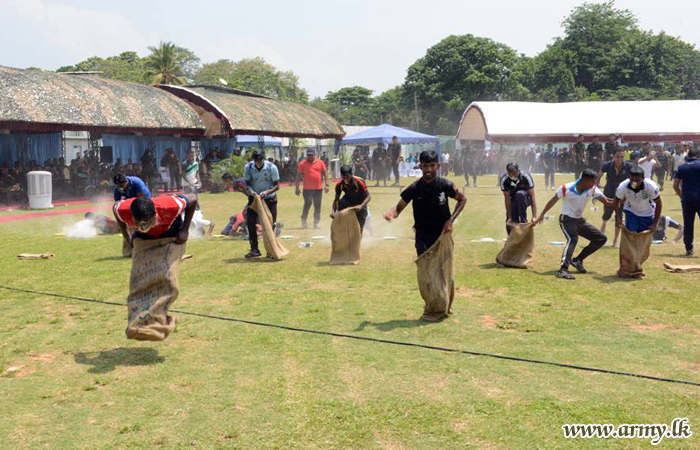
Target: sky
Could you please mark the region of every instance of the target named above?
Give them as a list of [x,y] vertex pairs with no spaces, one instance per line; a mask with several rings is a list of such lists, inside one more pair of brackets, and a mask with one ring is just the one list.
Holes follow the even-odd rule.
[[[142,56],[148,55],[148,47],[166,40],[191,49],[206,63],[224,58],[232,60],[260,56],[281,70],[291,70],[299,76],[301,85],[313,98],[347,86],[366,86],[377,94],[401,84],[409,66],[426,53],[427,49],[451,34],[473,34],[502,42],[527,55],[534,56],[563,33],[561,22],[582,0],[490,0],[484,1],[462,0],[247,0],[188,0],[0,0],[2,23],[0,27],[0,65],[22,68],[34,66],[53,71],[61,66],[74,64],[91,56],[107,57],[126,51],[135,51]],[[641,28],[666,32],[700,47],[700,29],[692,21],[700,12],[700,2],[665,0],[663,6],[656,0],[618,0],[615,6],[635,12]]]

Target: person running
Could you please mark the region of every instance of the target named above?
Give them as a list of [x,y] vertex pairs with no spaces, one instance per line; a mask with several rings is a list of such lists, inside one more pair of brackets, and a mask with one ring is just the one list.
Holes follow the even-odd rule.
[[[419,166],[423,174],[421,178],[410,185],[401,194],[400,199],[397,205],[384,213],[384,217],[388,222],[397,218],[410,202],[413,202],[413,209],[415,237],[415,246],[418,256],[426,252],[439,238],[443,231],[452,231],[454,221],[465,207],[467,200],[466,196],[455,187],[453,183],[437,175],[440,164],[436,151],[423,151],[419,157]],[[452,215],[449,208],[448,197],[456,200],[457,204]]]
[[555,184],[556,160],[556,152],[553,148],[553,144],[548,144],[546,149],[542,155],[542,159],[541,159],[544,170],[545,180],[545,189],[548,190],[551,188],[552,192],[556,189]]
[[[613,205],[612,200],[604,195],[596,186],[596,172],[590,169],[585,169],[577,181],[567,183],[558,189],[539,216],[532,224],[537,225],[542,223],[547,212],[561,199],[563,204],[559,221],[560,227],[567,241],[563,251],[561,266],[555,277],[570,280],[576,279],[569,271],[569,266],[576,268],[578,272],[583,273],[587,272],[583,264],[584,260],[603,246],[607,240],[607,236],[583,219],[583,214],[589,198],[594,198],[602,201],[607,205]],[[577,257],[572,257],[580,235],[591,242],[582,250]]]
[[401,153],[401,146],[398,140],[398,136],[393,136],[391,144],[388,145],[387,152],[389,160],[395,179],[395,181],[392,186],[400,186],[399,160]]
[[[360,225],[360,229],[363,230],[367,217],[367,205],[371,200],[371,196],[365,183],[361,178],[354,176],[351,166],[341,166],[340,170],[341,180],[335,185],[335,198],[332,205],[333,214],[334,213],[349,208],[355,208],[358,221]],[[332,213],[330,218],[335,218]]]
[[[603,190],[604,195],[609,198],[615,198],[618,186],[624,181],[629,178],[629,172],[633,165],[625,160],[625,151],[621,147],[617,147],[612,161],[605,162],[600,170],[595,184],[599,187],[604,174],[606,177],[606,184]],[[607,223],[615,213],[616,224],[619,215],[619,211],[615,210],[614,206],[607,206],[606,204],[602,218],[601,232],[605,234]],[[617,247],[618,240],[620,232],[619,228],[615,227],[613,245],[613,247]]]
[[329,185],[326,165],[323,161],[316,157],[316,151],[312,148],[308,148],[306,152],[306,158],[299,163],[295,180],[295,192],[297,196],[301,195],[301,191],[299,187],[300,177],[303,179],[303,194],[304,204],[301,219],[301,225],[304,229],[308,228],[307,220],[309,211],[313,202],[314,212],[314,229],[320,228],[322,198],[324,192],[329,192]]
[[122,174],[116,174],[113,179],[115,185],[114,194],[114,201],[117,202],[124,199],[129,199],[139,197],[151,198],[151,192],[145,183],[139,178],[135,176],[126,176]]
[[617,188],[614,203],[616,214],[616,227],[622,228],[622,217],[619,213],[620,209],[624,209],[625,221],[625,227],[628,231],[639,233],[646,231],[656,231],[661,217],[662,205],[659,188],[652,180],[645,178],[644,170],[638,166],[633,166],[629,171],[629,179],[622,182]]
[[[499,183],[500,188],[504,196],[506,211],[506,224],[509,222],[520,223],[527,223],[527,208],[532,206],[532,213],[533,217],[537,217],[537,206],[534,188],[534,181],[531,175],[520,170],[518,165],[510,162],[506,167],[506,172],[501,177]],[[511,229],[507,224],[506,227],[507,231],[510,235]]]
[[257,230],[256,226],[258,222],[258,213],[251,207],[257,195],[264,201],[268,208],[272,217],[272,221],[273,231],[277,226],[277,197],[276,193],[279,189],[279,173],[277,168],[273,163],[266,161],[262,152],[255,149],[252,153],[252,160],[246,164],[244,171],[244,177],[247,187],[248,202],[246,206],[247,210],[247,226],[250,245],[250,252],[244,256],[248,259],[260,257],[261,253],[259,249]]
[[693,148],[688,151],[686,158],[687,162],[679,166],[674,178],[674,190],[681,199],[681,203],[683,212],[684,228],[684,241],[686,252],[686,256],[693,256],[694,245],[694,231],[695,215],[700,216],[700,149]]

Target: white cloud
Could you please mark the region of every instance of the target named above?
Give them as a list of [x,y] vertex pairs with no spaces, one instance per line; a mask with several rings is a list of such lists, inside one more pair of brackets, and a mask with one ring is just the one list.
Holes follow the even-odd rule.
[[69,54],[77,61],[92,56],[109,56],[129,50],[141,53],[145,52],[148,45],[154,43],[155,39],[140,32],[126,16],[116,13],[90,10],[63,4],[57,4],[42,0],[14,0],[14,7],[19,16],[32,25],[49,46],[55,47],[64,54]]

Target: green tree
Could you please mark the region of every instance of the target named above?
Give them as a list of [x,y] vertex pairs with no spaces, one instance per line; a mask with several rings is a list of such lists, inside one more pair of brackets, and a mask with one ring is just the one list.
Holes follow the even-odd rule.
[[613,1],[605,3],[586,3],[576,8],[572,12],[563,22],[565,33],[564,37],[556,41],[555,45],[571,52],[575,59],[572,66],[576,86],[584,86],[591,93],[601,88],[611,88],[601,84],[600,77],[607,63],[608,56],[623,40],[639,32],[636,19],[630,11],[616,8]]
[[[405,101],[412,104],[415,94],[421,110],[421,124],[426,124],[425,130],[434,133],[453,133],[464,110],[469,103],[476,100],[496,100],[519,99],[530,94],[527,88],[520,83],[522,72],[518,70],[521,64],[521,58],[512,48],[489,39],[468,35],[454,36],[448,37],[429,49],[425,55],[409,67],[404,86]],[[441,118],[440,126],[436,125]]]
[[151,54],[146,58],[144,66],[146,80],[153,84],[164,84],[181,85],[186,82],[184,71],[185,56],[180,49],[173,42],[162,42],[156,47],[149,47]]
[[308,93],[300,87],[298,78],[292,71],[280,71],[270,64],[266,63],[264,59],[259,58],[244,59],[237,62],[226,59],[219,60],[213,63],[204,64],[199,72],[195,75],[194,80],[196,84],[220,85],[220,79],[225,80],[230,87],[269,96],[277,99],[303,103],[308,103]]

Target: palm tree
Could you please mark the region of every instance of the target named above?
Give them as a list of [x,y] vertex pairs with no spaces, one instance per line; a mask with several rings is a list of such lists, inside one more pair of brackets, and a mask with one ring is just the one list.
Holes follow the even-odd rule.
[[181,85],[186,83],[182,67],[183,57],[182,53],[174,43],[161,41],[157,47],[149,47],[151,54],[146,58],[145,67],[146,71],[145,74],[147,81],[153,84],[166,84]]

